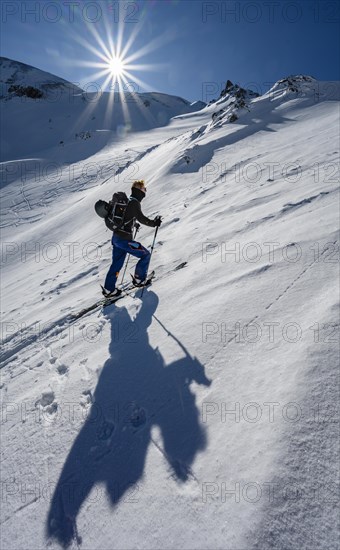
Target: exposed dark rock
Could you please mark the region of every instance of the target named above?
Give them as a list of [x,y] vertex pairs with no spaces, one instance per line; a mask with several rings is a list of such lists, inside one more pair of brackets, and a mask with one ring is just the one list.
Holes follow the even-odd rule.
[[34,86],[29,86],[23,87],[25,86],[16,85],[12,84],[8,89],[8,92],[19,97],[26,96],[33,99],[38,99],[43,97],[45,95],[39,89],[32,87]]

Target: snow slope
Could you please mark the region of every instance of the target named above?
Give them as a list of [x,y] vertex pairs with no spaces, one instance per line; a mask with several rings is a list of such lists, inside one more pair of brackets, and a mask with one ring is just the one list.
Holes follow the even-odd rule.
[[[198,112],[181,114],[164,127],[131,133],[93,155],[72,164],[73,169],[13,178],[4,185],[2,307],[3,314],[2,411],[2,547],[8,549],[46,548],[193,549],[338,548],[337,488],[338,476],[338,264],[339,84],[300,76],[280,80],[266,95],[246,98],[244,105],[236,105],[234,90]],[[148,189],[142,210],[151,217],[159,213],[164,217],[152,260],[158,279],[142,296],[128,297],[102,311],[97,310],[73,323],[71,315],[95,300],[111,259],[110,235],[92,209],[96,200],[128,188],[135,177],[144,177]],[[139,239],[149,247],[154,231],[142,227]],[[56,160],[61,163],[63,152],[56,153]]]

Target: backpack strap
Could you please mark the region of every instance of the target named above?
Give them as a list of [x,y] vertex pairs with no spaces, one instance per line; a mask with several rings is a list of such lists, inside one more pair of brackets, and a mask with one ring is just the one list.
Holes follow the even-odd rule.
[[[122,224],[122,228],[126,225],[132,221],[134,222],[134,218],[131,218],[131,219],[127,221]],[[128,200],[128,205],[130,201],[134,200],[138,202],[139,202],[138,199],[137,199],[131,195]],[[125,218],[126,211],[125,209],[125,213],[124,216]],[[133,225],[132,228],[133,230]]]

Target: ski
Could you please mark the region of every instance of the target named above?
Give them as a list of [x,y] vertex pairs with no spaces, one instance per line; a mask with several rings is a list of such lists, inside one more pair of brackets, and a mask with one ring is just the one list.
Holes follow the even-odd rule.
[[154,269],[147,277],[146,281],[144,286],[147,286],[153,283],[151,282],[155,279],[156,275]]
[[74,320],[78,319],[91,312],[92,311],[96,310],[98,308],[113,304],[114,303],[122,298],[128,294],[124,291],[118,296],[110,298],[102,298],[89,306],[86,307],[79,311],[79,312],[72,315],[72,320]]
[[141,286],[135,286],[131,284],[123,289],[120,295],[110,298],[106,298],[104,297],[98,300],[94,303],[84,308],[77,313],[72,314],[72,321],[76,320],[97,309],[101,307],[105,308],[106,307],[113,304],[123,298],[127,296],[133,296],[133,293],[141,288],[142,289],[152,284],[152,282],[155,277],[155,273],[153,270],[147,277],[146,281]]
[[[145,282],[137,285],[133,285],[133,288],[137,289],[142,288],[142,289],[152,284],[152,282],[155,277],[155,272],[154,270],[148,274],[146,279]],[[132,274],[131,276],[133,277]]]

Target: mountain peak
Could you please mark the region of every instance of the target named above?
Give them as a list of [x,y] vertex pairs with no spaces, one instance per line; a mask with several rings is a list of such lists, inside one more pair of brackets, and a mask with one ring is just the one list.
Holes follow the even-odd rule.
[[60,92],[77,93],[82,93],[81,88],[53,74],[41,70],[21,62],[4,57],[0,57],[0,76],[1,98],[10,99],[15,96],[26,96],[34,99],[49,96],[56,91]]
[[243,88],[237,84],[233,84],[231,80],[227,80],[225,87],[221,92],[219,99],[210,102],[210,105],[214,104],[220,107],[220,109],[212,114],[213,127],[215,127],[225,123],[234,122],[238,119],[238,111],[242,109],[248,109],[248,106],[251,101],[259,96],[259,94],[251,90]]
[[274,85],[268,92],[278,91],[297,92],[303,93],[314,92],[318,82],[314,77],[306,75],[290,75],[277,81]]
[[242,88],[242,87],[237,84],[233,84],[231,80],[227,80],[225,87],[225,88],[221,91],[220,98],[224,97],[228,95],[233,96],[237,99],[246,99],[254,98],[259,96],[259,94],[251,90]]

